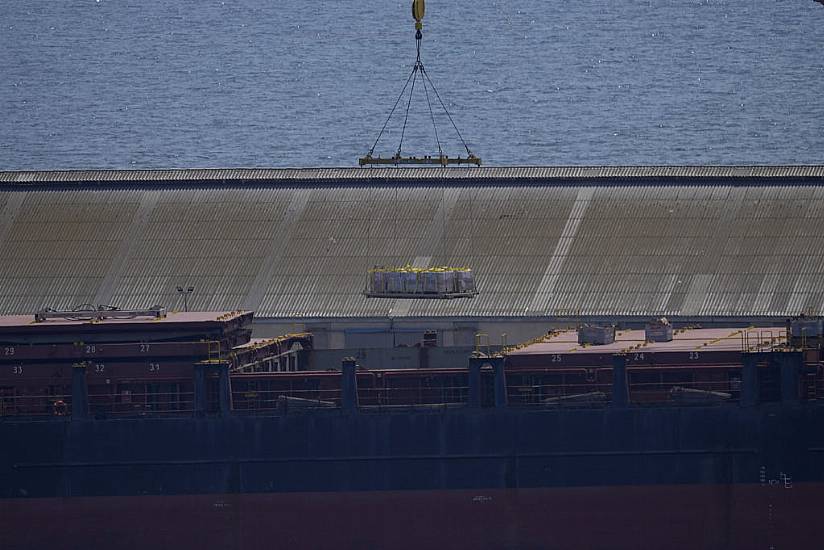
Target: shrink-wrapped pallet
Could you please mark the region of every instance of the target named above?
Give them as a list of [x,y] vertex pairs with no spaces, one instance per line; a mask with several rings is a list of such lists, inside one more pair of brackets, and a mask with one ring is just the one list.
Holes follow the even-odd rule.
[[415,271],[409,270],[402,273],[404,283],[403,287],[405,293],[412,294],[417,292],[417,286],[418,275]]
[[474,293],[475,289],[474,275],[470,269],[466,269],[455,270],[456,278],[456,291],[460,293]]
[[370,272],[370,288],[371,292],[376,293],[384,293],[386,290],[386,272],[382,270],[375,269]]
[[445,297],[473,295],[477,293],[472,269],[447,267],[418,268],[408,264],[401,267],[391,267],[377,266],[369,271],[368,286],[367,294],[387,296],[393,295],[415,297]]
[[428,293],[438,293],[437,278],[437,273],[428,270],[420,273],[423,282],[422,287],[423,292]]
[[387,271],[386,274],[387,279],[386,284],[386,289],[388,293],[404,293],[403,273],[396,271]]
[[435,271],[436,281],[436,291],[441,294],[448,293],[448,277],[449,273],[443,270]]
[[467,292],[476,293],[477,289],[474,273],[470,270],[466,270],[465,274],[466,278],[466,286]]
[[451,271],[444,271],[445,284],[445,288],[444,292],[451,293],[455,292],[456,285],[456,281],[455,272],[450,270]]

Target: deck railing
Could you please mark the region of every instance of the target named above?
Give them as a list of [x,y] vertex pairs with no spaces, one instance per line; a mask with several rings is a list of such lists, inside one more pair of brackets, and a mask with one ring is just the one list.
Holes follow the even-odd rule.
[[612,393],[612,383],[569,383],[567,384],[522,384],[518,385],[508,384],[507,389],[508,405],[514,407],[597,407],[606,405],[611,399]]
[[358,399],[360,408],[374,411],[390,410],[404,407],[429,409],[436,408],[447,408],[466,405],[470,388],[466,385],[447,385],[443,386],[426,387],[422,386],[406,387],[358,388]]
[[[178,387],[173,391],[148,391],[149,385],[132,384],[135,388],[75,385],[75,398],[64,385],[59,393],[19,394],[20,389],[9,386],[0,387],[0,417],[55,417],[102,418],[146,416],[253,414],[286,414],[324,409],[350,413],[354,411],[377,412],[403,408],[427,410],[469,407],[479,408],[506,407],[524,409],[623,407],[752,405],[762,401],[802,401],[824,399],[824,369],[819,365],[797,363],[797,357],[786,354],[772,356],[748,355],[744,366],[708,365],[703,370],[669,365],[662,368],[616,366],[563,372],[552,369],[533,372],[518,369],[506,370],[499,363],[494,369],[485,358],[475,365],[475,374],[468,375],[466,370],[432,371],[365,371],[348,364],[348,373],[318,372],[248,375],[237,378],[211,376],[199,385],[183,381],[167,381],[164,388]],[[87,410],[77,411],[72,402],[89,404]]]
[[146,416],[147,415],[191,415],[194,410],[194,391],[156,392],[140,392],[122,391],[118,393],[89,393],[89,414],[94,417]]
[[23,416],[32,417],[71,416],[72,412],[72,397],[70,393],[66,395],[4,395],[0,396],[0,417],[9,416]]
[[284,389],[233,389],[231,393],[233,411],[241,413],[269,413],[276,412],[280,413],[295,412],[302,410],[325,409],[340,407],[341,393],[340,389],[312,389],[308,390]]

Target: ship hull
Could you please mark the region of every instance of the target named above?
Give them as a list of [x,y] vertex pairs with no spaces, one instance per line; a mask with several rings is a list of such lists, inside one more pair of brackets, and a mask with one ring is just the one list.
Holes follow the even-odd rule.
[[432,548],[473,549],[693,549],[816,548],[824,535],[822,524],[824,483],[789,484],[769,483],[750,485],[676,485],[434,491],[400,491],[242,494],[6,499],[0,502],[3,526],[0,547],[8,550],[42,548],[87,549],[91,548],[260,550],[276,548],[347,549],[384,548],[409,549]]
[[824,406],[812,403],[788,405],[548,410],[457,410],[356,414],[334,411],[273,417],[145,418],[110,420],[2,421],[0,429],[0,548],[144,548],[197,549],[330,548],[615,549],[816,548],[824,537],[824,471],[821,467],[824,450]]

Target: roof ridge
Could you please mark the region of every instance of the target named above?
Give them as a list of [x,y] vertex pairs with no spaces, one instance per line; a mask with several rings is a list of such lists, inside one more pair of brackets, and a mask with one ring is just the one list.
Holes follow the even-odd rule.
[[824,165],[643,165],[639,166],[528,166],[447,168],[439,167],[417,168],[361,168],[353,167],[333,168],[216,168],[124,170],[114,169],[84,170],[28,170],[0,171],[0,183],[12,184],[107,183],[156,183],[179,182],[195,183],[220,182],[296,182],[350,183],[360,181],[402,180],[406,181],[483,180],[528,180],[659,178],[824,178]]

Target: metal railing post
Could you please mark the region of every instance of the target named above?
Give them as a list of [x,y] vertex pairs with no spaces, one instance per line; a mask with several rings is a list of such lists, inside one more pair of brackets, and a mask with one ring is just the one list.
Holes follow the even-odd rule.
[[494,372],[494,386],[495,408],[505,408],[507,405],[507,390],[506,377],[504,365],[504,358],[500,356],[492,359],[492,364]]
[[469,360],[468,385],[469,383],[468,394],[468,406],[471,408],[481,408],[481,367],[486,360],[485,358],[471,357]]
[[82,420],[89,418],[89,410],[88,387],[86,379],[86,364],[81,362],[73,365],[72,372],[72,395],[71,412],[72,420]]
[[206,383],[206,365],[202,364],[194,364],[194,384],[193,411],[195,416],[203,416],[206,414],[207,406]]
[[784,403],[794,403],[799,401],[799,391],[800,373],[802,369],[803,361],[802,352],[796,351],[779,353],[779,363],[781,383],[781,401]]
[[229,371],[229,364],[226,362],[222,362],[214,366],[218,369],[218,402],[220,415],[227,416],[231,414],[231,391]]
[[357,388],[357,363],[355,357],[347,357],[342,360],[342,365],[341,372],[342,376],[341,383],[341,404],[344,412],[350,413],[356,413],[359,406]]
[[629,391],[627,379],[626,364],[626,356],[622,354],[615,354],[612,358],[613,375],[612,386],[612,395],[611,406],[615,408],[626,408],[629,404]]
[[742,385],[740,397],[740,405],[746,407],[755,406],[759,400],[759,386],[757,364],[757,354],[753,353],[743,353],[742,381]]

